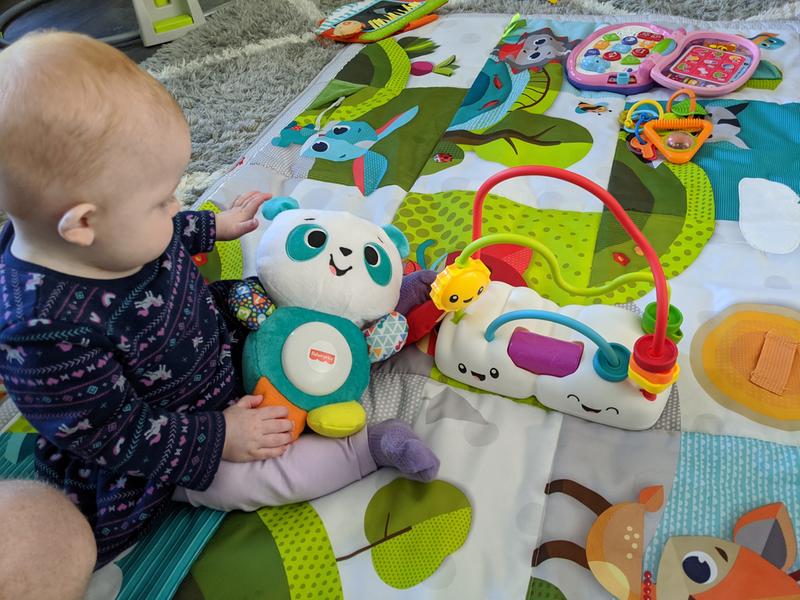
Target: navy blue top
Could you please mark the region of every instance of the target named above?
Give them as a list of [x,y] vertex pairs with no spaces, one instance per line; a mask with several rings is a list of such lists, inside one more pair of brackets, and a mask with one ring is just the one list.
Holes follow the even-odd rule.
[[209,212],[183,212],[175,217],[175,234],[163,255],[131,276],[114,280],[95,280],[65,275],[15,258],[10,252],[13,230],[9,223],[0,233],[0,376],[21,412],[41,434],[36,449],[36,476],[61,488],[89,519],[98,544],[98,566],[105,564],[138,539],[168,505],[176,485],[202,491],[211,484],[221,457],[226,432],[222,410],[242,395],[241,382],[235,374],[231,347],[238,344],[233,328],[216,306],[214,298],[190,256],[212,250],[215,239],[215,216]]

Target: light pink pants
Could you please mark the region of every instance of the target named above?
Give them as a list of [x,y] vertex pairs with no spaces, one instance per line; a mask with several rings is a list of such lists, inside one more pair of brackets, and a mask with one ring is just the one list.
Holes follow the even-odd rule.
[[239,463],[222,461],[210,487],[203,492],[179,487],[173,496],[174,500],[224,511],[236,510],[253,511],[265,506],[283,505],[313,499],[338,490],[364,477],[377,469],[368,447],[367,428],[350,437],[338,439],[328,438],[310,433],[303,434],[279,457],[262,461]]

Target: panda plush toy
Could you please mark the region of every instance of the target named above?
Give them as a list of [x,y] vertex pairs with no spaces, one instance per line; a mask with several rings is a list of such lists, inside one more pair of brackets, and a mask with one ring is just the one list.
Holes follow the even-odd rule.
[[262,207],[262,215],[271,222],[258,245],[256,263],[258,278],[266,294],[261,303],[272,308],[268,311],[260,310],[258,319],[253,320],[251,310],[242,311],[242,293],[232,300],[234,310],[253,330],[245,341],[242,366],[246,389],[264,397],[263,405],[286,405],[295,424],[292,435],[295,440],[307,424],[314,431],[327,437],[342,437],[354,434],[366,424],[365,412],[359,400],[369,381],[371,363],[389,358],[403,347],[408,332],[405,317],[394,311],[399,299],[403,273],[402,258],[408,254],[409,247],[405,236],[393,225],[380,226],[346,212],[300,209],[296,200],[286,197],[272,198]]

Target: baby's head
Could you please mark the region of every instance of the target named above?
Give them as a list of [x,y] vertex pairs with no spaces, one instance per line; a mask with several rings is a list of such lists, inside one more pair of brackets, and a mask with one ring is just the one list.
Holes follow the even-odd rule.
[[60,252],[79,267],[83,263],[90,271],[114,273],[133,271],[163,253],[173,233],[172,218],[180,206],[173,195],[189,159],[190,147],[188,127],[179,106],[165,88],[118,50],[85,36],[66,33],[41,33],[27,36],[0,54],[0,138],[4,147],[0,157],[0,209],[7,212],[29,254]]

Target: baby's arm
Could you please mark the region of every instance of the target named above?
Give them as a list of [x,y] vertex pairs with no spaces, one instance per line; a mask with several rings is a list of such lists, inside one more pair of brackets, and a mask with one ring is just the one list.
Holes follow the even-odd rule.
[[177,213],[173,219],[176,234],[191,255],[212,252],[217,237],[215,213],[208,211],[182,211]]
[[9,392],[21,411],[42,436],[56,446],[86,461],[98,464],[111,471],[158,479],[167,484],[177,484],[192,489],[205,489],[211,482],[222,457],[226,428],[223,412],[202,412],[187,414],[168,411],[142,401],[125,378],[110,341],[97,329],[84,325],[41,320],[11,326],[3,331],[0,348],[6,350],[6,358],[0,371]]
[[211,252],[216,241],[228,241],[237,239],[259,227],[255,216],[260,206],[272,196],[258,192],[250,192],[239,196],[234,201],[229,208],[216,214],[210,211],[180,211],[173,220],[177,234],[191,255]]

